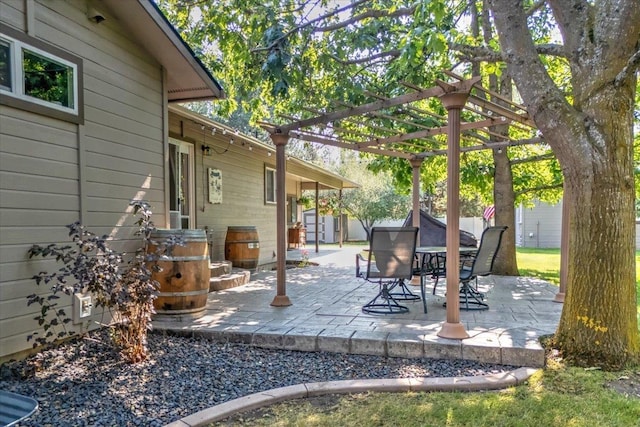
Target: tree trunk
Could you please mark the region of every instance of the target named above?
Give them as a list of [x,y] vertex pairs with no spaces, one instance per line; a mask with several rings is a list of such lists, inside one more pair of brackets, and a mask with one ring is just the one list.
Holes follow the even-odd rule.
[[[493,270],[496,275],[519,276],[517,264],[515,238],[515,193],[513,187],[513,175],[508,155],[508,148],[503,149],[493,150],[493,159],[495,168],[494,181],[495,226],[508,226],[502,237],[501,245],[495,260]],[[490,89],[510,99],[512,98],[512,80],[505,70],[499,83],[496,75],[490,77]],[[494,126],[494,132],[508,136],[508,126]],[[502,100],[497,99],[492,101],[504,105]],[[485,39],[489,40],[489,34]]]
[[563,349],[585,365],[596,365],[604,361],[614,367],[623,365],[629,358],[639,357],[640,345],[638,337],[635,274],[635,191],[633,179],[633,160],[630,110],[627,101],[634,91],[629,87],[625,88],[626,93],[611,87],[602,89],[609,94],[592,97],[584,106],[601,129],[606,142],[603,152],[594,147],[591,153],[593,160],[590,170],[576,170],[575,166],[566,167],[565,178],[571,197],[571,203],[568,283],[565,304],[557,334],[557,339]]
[[629,65],[635,70],[630,60],[640,44],[640,3],[635,0],[602,1],[593,3],[550,1],[563,37],[572,75],[573,105],[569,104],[548,75],[537,54],[527,27],[523,4],[511,0],[492,0],[491,5],[500,37],[501,50],[529,112],[559,160],[569,195],[563,202],[571,204],[567,292],[556,340],[565,357],[581,365],[616,369],[630,362],[638,362],[640,355],[640,341],[636,319],[634,182],[632,125],[636,80],[635,71],[628,72],[624,70]]
[[494,273],[499,275],[518,276],[519,274],[516,257],[515,234],[515,196],[513,188],[513,179],[511,167],[507,154],[506,149],[501,150],[494,150],[493,154],[495,167],[494,186],[495,220],[495,224],[508,227],[502,237],[501,246],[496,257],[494,265]]

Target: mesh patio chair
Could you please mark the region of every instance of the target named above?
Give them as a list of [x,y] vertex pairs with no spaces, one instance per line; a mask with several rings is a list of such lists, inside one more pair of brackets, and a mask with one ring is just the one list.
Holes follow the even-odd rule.
[[[408,307],[399,304],[398,300],[420,299],[407,289],[403,281],[412,279],[413,267],[418,227],[372,227],[369,253],[366,259],[360,255],[356,255],[356,276],[360,277],[379,286],[378,294],[370,301],[361,308],[364,313],[382,314],[403,313],[408,312]],[[400,287],[401,292],[391,293],[395,287]],[[366,262],[366,268],[360,269],[360,263]]]
[[471,285],[471,280],[477,280],[477,277],[491,275],[495,259],[500,246],[502,237],[504,232],[507,228],[506,226],[496,226],[485,229],[482,235],[479,248],[471,264],[463,263],[460,272],[460,309],[467,310],[484,310],[488,309],[488,304],[484,302],[484,295],[477,291],[477,284],[475,288]]

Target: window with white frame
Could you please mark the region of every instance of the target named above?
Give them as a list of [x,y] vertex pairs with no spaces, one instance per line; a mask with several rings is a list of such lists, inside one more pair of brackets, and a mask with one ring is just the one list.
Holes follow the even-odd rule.
[[265,166],[265,203],[276,203],[276,170]]
[[16,107],[76,122],[81,122],[79,95],[81,90],[81,60],[59,49],[45,44],[41,41],[2,26],[0,34],[0,93],[2,97],[2,103]]

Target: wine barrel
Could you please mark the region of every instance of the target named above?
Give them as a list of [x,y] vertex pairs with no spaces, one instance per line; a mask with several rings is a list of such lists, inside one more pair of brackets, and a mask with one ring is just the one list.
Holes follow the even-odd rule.
[[[151,233],[151,240],[160,244],[167,241],[170,236],[181,236],[185,246],[177,245],[166,255],[155,261],[162,271],[152,273],[152,277],[160,283],[159,297],[153,302],[156,313],[162,315],[172,315],[199,312],[205,310],[209,288],[210,275],[207,237],[204,230],[190,230],[158,229]],[[148,254],[153,254],[158,246],[151,243],[147,249]]]
[[231,261],[234,267],[250,269],[254,269],[257,267],[259,258],[259,238],[257,230],[255,226],[228,226],[225,242],[225,259]]

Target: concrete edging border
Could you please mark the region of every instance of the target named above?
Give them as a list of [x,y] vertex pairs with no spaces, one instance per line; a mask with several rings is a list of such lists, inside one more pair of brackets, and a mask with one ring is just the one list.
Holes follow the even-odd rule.
[[498,374],[491,374],[483,376],[449,377],[436,377],[352,380],[306,383],[283,387],[253,394],[232,400],[200,411],[166,425],[165,427],[193,427],[204,426],[214,422],[222,420],[240,412],[252,410],[288,400],[331,394],[343,394],[367,392],[367,391],[382,392],[433,391],[470,391],[495,390],[522,384],[534,373],[540,369],[523,367],[515,370]]

